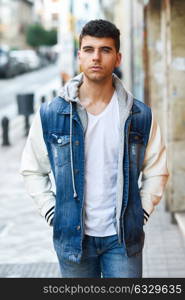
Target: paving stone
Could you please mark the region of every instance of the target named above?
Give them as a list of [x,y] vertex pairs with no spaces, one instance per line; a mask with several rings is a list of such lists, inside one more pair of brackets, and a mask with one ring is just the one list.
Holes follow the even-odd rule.
[[31,264],[0,264],[0,278],[42,278],[40,277],[46,278],[61,277],[58,265],[58,263],[33,263]]

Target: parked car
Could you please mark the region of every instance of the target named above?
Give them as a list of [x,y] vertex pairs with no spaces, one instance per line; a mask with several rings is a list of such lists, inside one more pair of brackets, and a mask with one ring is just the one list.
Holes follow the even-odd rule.
[[56,50],[56,46],[55,48],[50,46],[40,46],[38,50],[38,52],[40,56],[43,60],[44,61],[43,66],[43,67],[49,64],[54,63],[55,63],[57,59],[57,55],[58,55]]
[[10,52],[10,57],[16,59],[17,63],[18,61],[19,67],[19,73],[21,74],[29,71],[29,65],[27,61],[25,59],[20,50],[14,50]]
[[22,60],[26,65],[27,63],[28,71],[30,71],[35,70],[40,68],[41,66],[41,61],[39,57],[34,50],[28,49],[24,50],[19,50],[19,54],[21,58],[22,56]]
[[19,63],[15,57],[11,57],[10,52],[9,50],[4,48],[0,48],[0,77],[10,78],[15,76],[18,74],[20,74],[20,67]]

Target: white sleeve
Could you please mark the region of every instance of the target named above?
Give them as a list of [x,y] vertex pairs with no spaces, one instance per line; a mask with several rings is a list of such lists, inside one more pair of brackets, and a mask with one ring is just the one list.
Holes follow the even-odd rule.
[[169,176],[167,166],[167,157],[166,148],[163,141],[161,134],[160,128],[152,112],[152,121],[149,139],[145,154],[145,156],[142,171],[142,177],[141,181],[142,185],[140,191],[141,198],[142,202],[142,206],[144,211],[145,225],[148,219],[148,218],[153,211],[156,204],[158,204],[162,197],[164,190],[166,184]]
[[51,168],[48,156],[47,149],[43,137],[42,127],[40,117],[40,111],[39,109],[35,116],[30,129],[29,133],[22,155],[20,173],[23,177],[25,187],[28,193],[35,201],[41,215],[46,218],[49,225],[52,225],[55,203],[55,195],[52,189],[52,185],[51,180],[49,175],[51,172]]

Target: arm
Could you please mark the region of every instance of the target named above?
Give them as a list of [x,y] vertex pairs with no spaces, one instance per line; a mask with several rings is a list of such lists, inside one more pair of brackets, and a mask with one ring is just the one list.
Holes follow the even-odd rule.
[[49,225],[52,225],[52,223],[54,212],[55,200],[55,196],[52,190],[52,184],[49,175],[51,173],[51,169],[47,151],[42,132],[42,127],[40,117],[40,111],[38,111],[35,116],[24,148],[21,161],[21,165],[20,172],[23,177],[24,181],[25,187],[28,193],[35,201],[41,215],[41,216],[45,217]]
[[140,191],[141,199],[144,212],[145,225],[148,219],[148,218],[153,211],[155,206],[159,203],[162,197],[164,190],[166,184],[169,176],[167,166],[167,161],[166,148],[163,142],[159,126],[152,113],[152,121],[149,139],[145,155],[142,171],[142,180],[141,178],[142,185]]

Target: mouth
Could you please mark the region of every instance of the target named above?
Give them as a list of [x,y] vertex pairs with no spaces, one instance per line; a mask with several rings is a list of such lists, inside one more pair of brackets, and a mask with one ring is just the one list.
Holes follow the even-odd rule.
[[90,69],[94,71],[98,71],[102,70],[102,67],[98,66],[92,66]]

